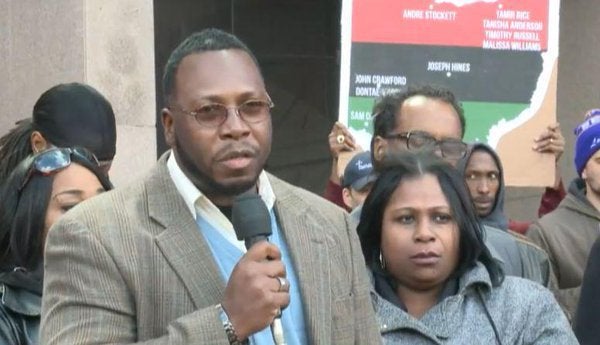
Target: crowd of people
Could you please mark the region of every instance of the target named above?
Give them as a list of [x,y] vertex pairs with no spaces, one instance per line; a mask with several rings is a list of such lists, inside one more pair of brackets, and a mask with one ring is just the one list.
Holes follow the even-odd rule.
[[[0,141],[0,341],[4,344],[381,344],[467,344],[594,344],[598,336],[600,293],[600,111],[590,111],[575,131],[575,166],[578,176],[565,191],[560,173],[541,198],[538,221],[513,221],[504,213],[504,173],[499,155],[484,143],[464,143],[466,123],[462,106],[451,90],[427,84],[384,95],[373,106],[373,135],[370,147],[363,152],[346,126],[336,121],[328,137],[333,166],[323,198],[277,178],[264,170],[272,145],[271,100],[254,53],[234,35],[209,28],[186,38],[171,54],[165,66],[162,83],[165,106],[160,115],[169,149],[141,180],[113,189],[108,173],[116,151],[115,115],[108,100],[92,87],[80,83],[60,84],[41,94],[30,118],[19,121]],[[266,206],[261,224],[270,231],[251,236],[240,233],[236,219],[239,195],[257,198]],[[558,124],[549,124],[534,141],[533,150],[553,156],[558,164],[566,143]],[[354,155],[344,167],[337,163],[347,154]]]

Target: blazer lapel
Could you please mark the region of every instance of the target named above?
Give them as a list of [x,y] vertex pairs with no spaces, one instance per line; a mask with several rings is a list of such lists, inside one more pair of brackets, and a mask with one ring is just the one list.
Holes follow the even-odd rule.
[[222,300],[225,284],[206,241],[200,233],[198,227],[171,179],[166,166],[166,154],[159,161],[158,167],[155,172],[147,182],[149,216],[166,228],[155,237],[155,241],[160,250],[172,268],[177,274],[187,289],[196,308],[218,303]]
[[330,341],[331,329],[331,302],[329,260],[328,248],[324,234],[318,230],[320,226],[313,218],[307,217],[306,212],[302,212],[302,202],[275,178],[269,176],[276,196],[275,211],[280,229],[286,240],[300,284],[301,295],[303,300],[305,321],[309,338],[311,344],[326,343]]

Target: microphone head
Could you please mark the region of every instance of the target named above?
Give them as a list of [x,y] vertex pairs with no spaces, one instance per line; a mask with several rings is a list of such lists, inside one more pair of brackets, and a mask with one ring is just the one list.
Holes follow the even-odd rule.
[[259,237],[266,238],[272,234],[271,221],[269,212],[262,198],[257,193],[244,193],[235,197],[232,207],[232,224],[236,233],[238,240],[245,240]]

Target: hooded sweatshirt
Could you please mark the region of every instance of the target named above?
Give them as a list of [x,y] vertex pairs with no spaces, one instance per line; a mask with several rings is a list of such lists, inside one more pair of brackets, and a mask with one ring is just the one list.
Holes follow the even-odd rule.
[[504,173],[502,165],[499,157],[493,149],[485,144],[481,143],[475,143],[470,145],[464,158],[458,161],[457,165],[457,169],[465,176],[467,164],[475,151],[484,151],[490,154],[493,158],[498,168],[499,172],[498,181],[499,179],[499,185],[497,193],[495,197],[495,202],[491,211],[488,215],[479,217],[484,225],[494,227],[503,230],[508,230],[508,220],[504,213],[504,200],[505,196]]
[[[521,221],[509,219],[505,216],[504,207],[505,194],[504,171],[500,159],[496,152],[490,147],[482,143],[473,143],[469,148],[464,158],[458,161],[457,168],[464,174],[467,163],[470,159],[474,151],[481,150],[489,153],[494,159],[499,170],[500,185],[496,197],[495,205],[489,215],[481,218],[485,225],[504,230],[508,229],[524,235],[531,223],[530,221]],[[540,217],[555,210],[566,195],[561,179],[558,187],[546,187],[541,199],[540,205],[538,209],[538,216]]]
[[457,162],[457,169],[465,176],[467,164],[475,151],[484,151],[490,154],[494,159],[499,171],[499,185],[492,210],[489,214],[480,218],[485,230],[485,238],[486,244],[496,259],[500,259],[503,269],[507,275],[522,277],[539,283],[544,286],[549,287],[554,286],[556,282],[548,256],[544,250],[533,244],[522,235],[509,231],[509,222],[504,213],[504,203],[505,189],[503,168],[499,157],[492,148],[482,143],[474,143],[468,147],[465,157]]
[[587,199],[585,193],[585,183],[581,178],[577,178],[569,185],[567,197],[559,204],[556,210],[546,215],[531,225],[527,233],[527,237],[536,244],[543,248],[549,255],[558,284],[555,294],[558,300],[568,311],[570,317],[575,312],[579,296],[582,279],[587,259],[593,244],[598,237],[600,229],[600,213]]

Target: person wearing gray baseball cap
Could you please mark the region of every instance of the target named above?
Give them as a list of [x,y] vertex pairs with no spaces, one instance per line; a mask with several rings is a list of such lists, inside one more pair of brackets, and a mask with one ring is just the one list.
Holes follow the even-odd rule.
[[371,154],[368,150],[357,154],[351,159],[346,167],[342,178],[343,196],[344,203],[351,209],[354,209],[362,204],[369,192],[374,181],[376,180],[377,176],[374,171],[371,158]]

